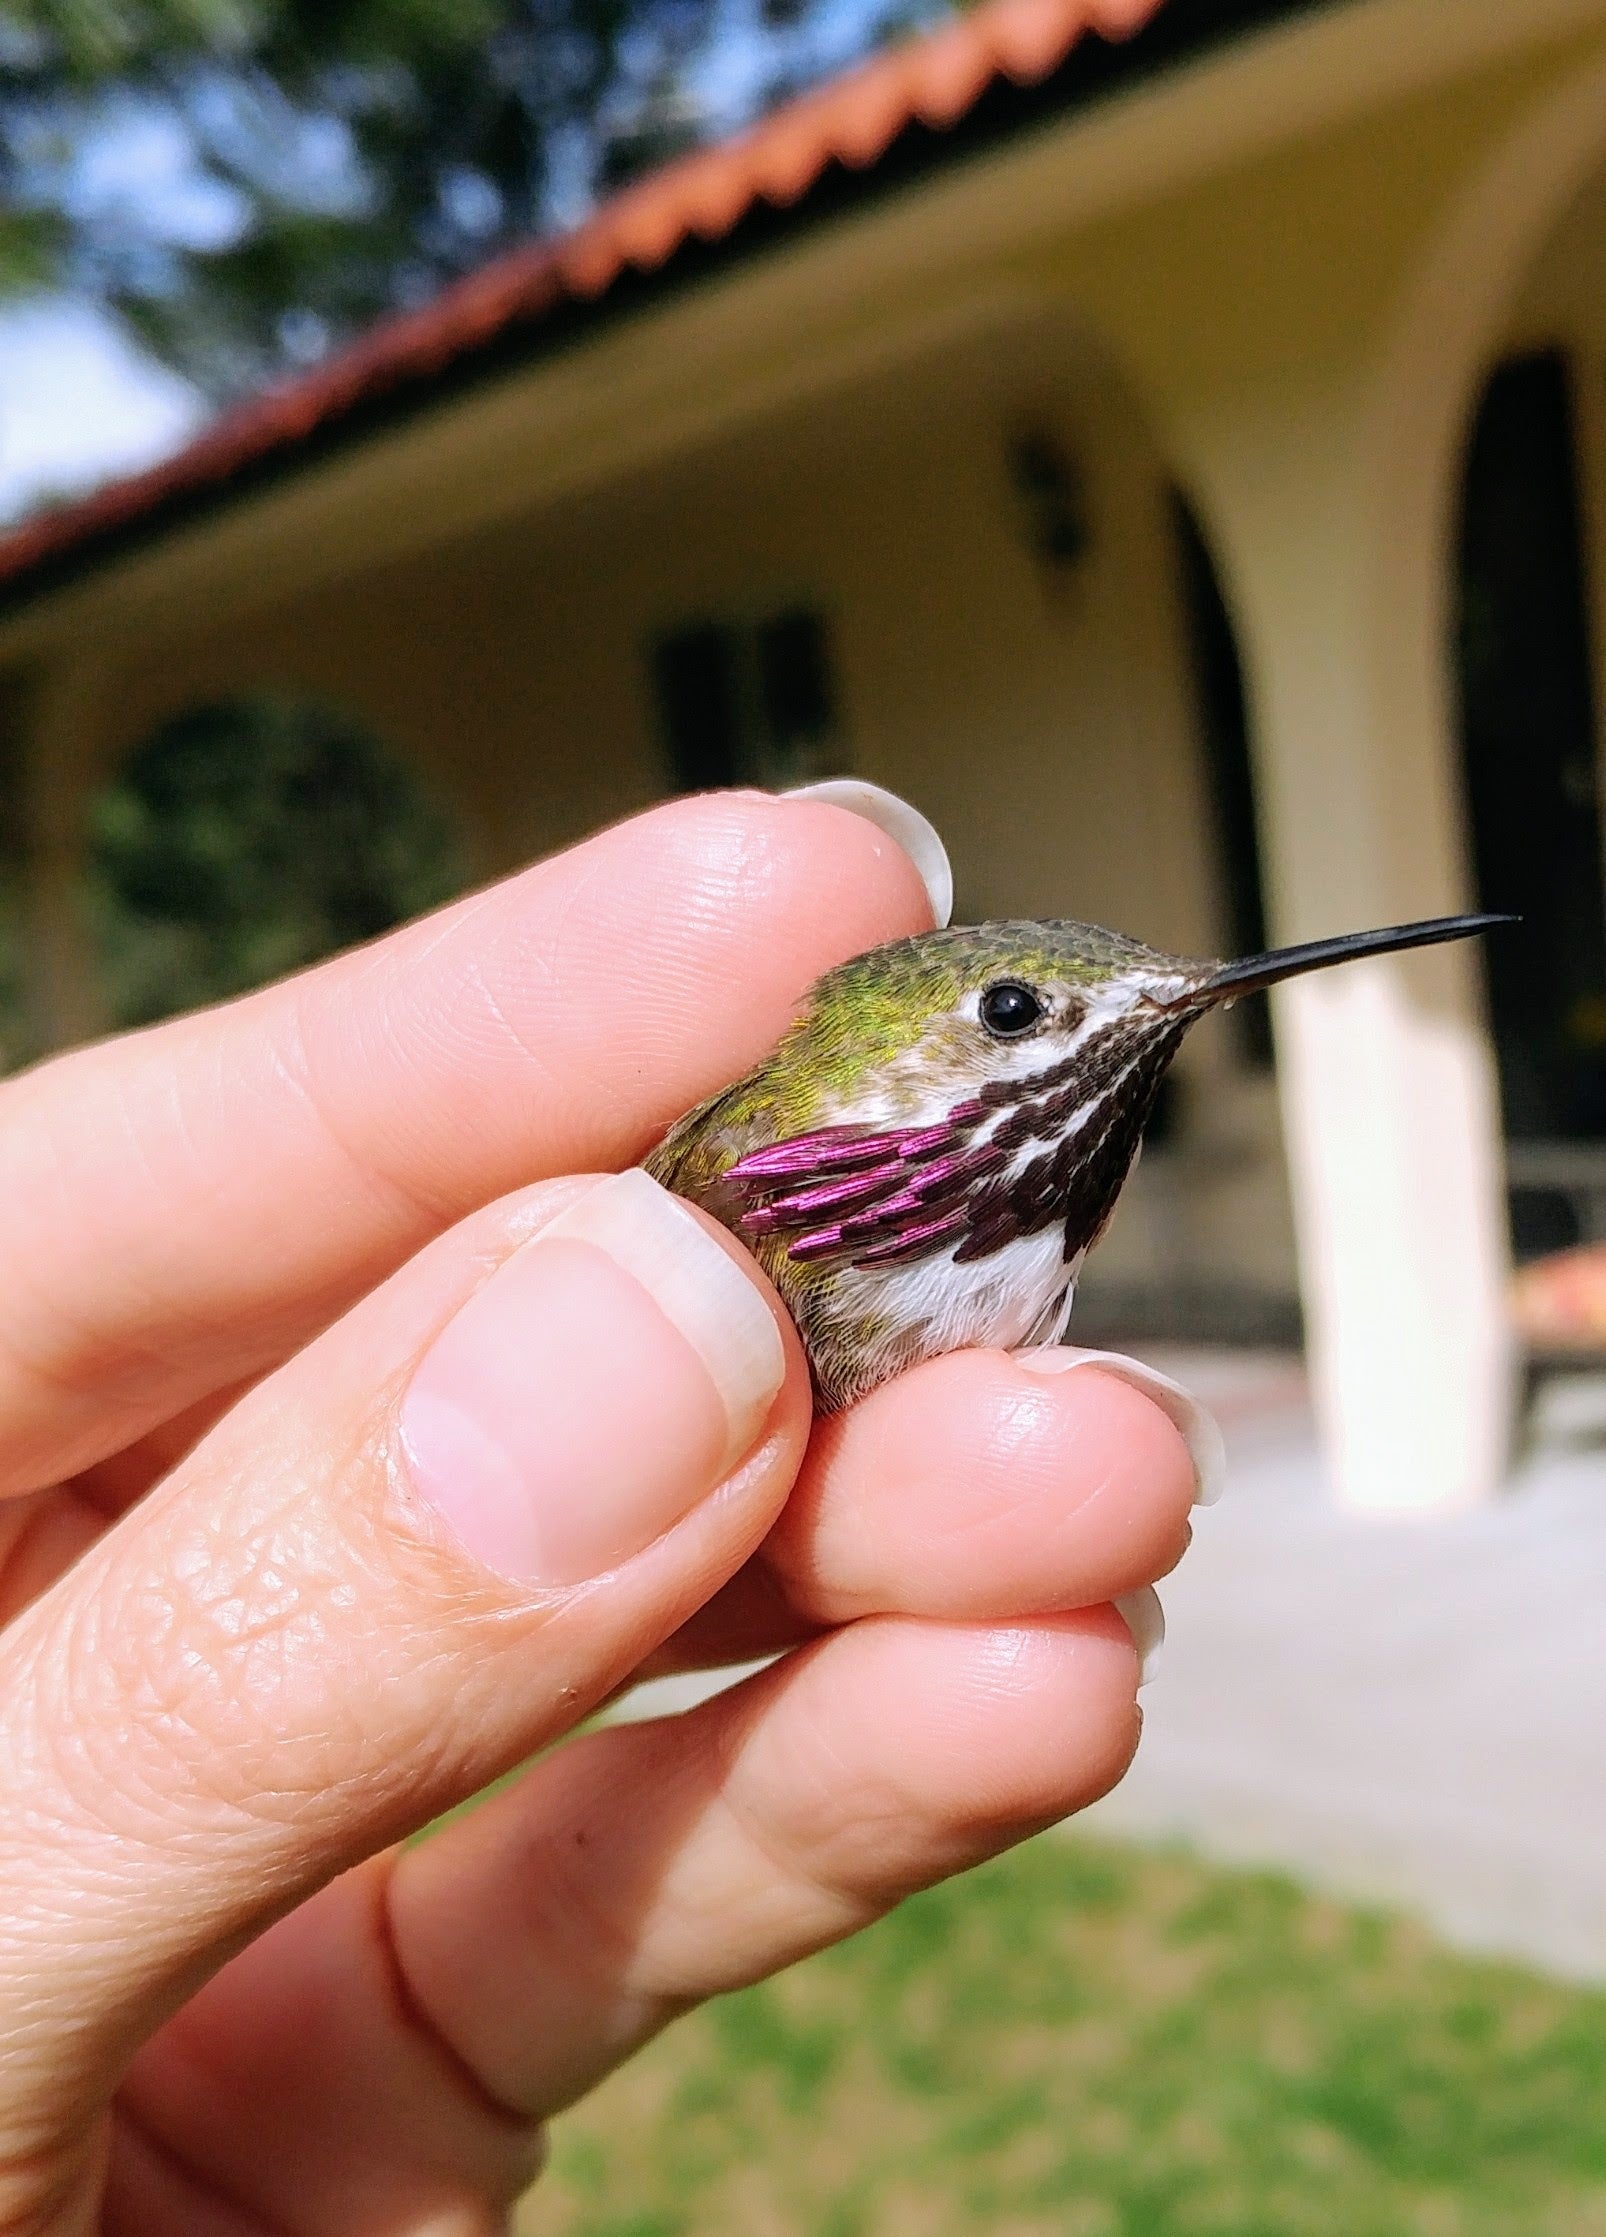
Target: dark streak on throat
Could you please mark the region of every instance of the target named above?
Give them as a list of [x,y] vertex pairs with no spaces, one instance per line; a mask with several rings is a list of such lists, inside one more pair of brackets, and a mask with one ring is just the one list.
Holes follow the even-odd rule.
[[[1116,1044],[1101,1067],[1089,1063],[1082,1077],[1055,1095],[1045,1116],[1054,1123],[1030,1125],[1027,1134],[1053,1133],[1057,1142],[1010,1178],[980,1187],[967,1202],[968,1229],[954,1254],[956,1264],[971,1262],[1064,1220],[1063,1259],[1069,1264],[1095,1242],[1108,1220],[1135,1157],[1161,1081],[1183,1037],[1181,1026],[1148,1036],[1135,1052],[1130,1037],[1111,1035]],[[1073,1132],[1063,1131],[1070,1119],[1090,1104],[1094,1106]],[[1023,1115],[1017,1111],[994,1136],[994,1142]]]
[[[750,1237],[785,1236],[787,1255],[796,1262],[845,1262],[864,1269],[914,1261],[952,1247],[956,1264],[977,1261],[1063,1220],[1067,1264],[1092,1244],[1107,1221],[1136,1152],[1159,1086],[1186,1028],[1148,1018],[1112,1024],[1090,1043],[1026,1079],[994,1080],[953,1107],[941,1123],[884,1132],[852,1126],[829,1128],[773,1145],[737,1162],[722,1177],[747,1205],[739,1224]],[[1036,1140],[1046,1147],[1009,1173],[1024,1148]],[[999,1111],[1006,1113],[978,1143],[979,1129]]]

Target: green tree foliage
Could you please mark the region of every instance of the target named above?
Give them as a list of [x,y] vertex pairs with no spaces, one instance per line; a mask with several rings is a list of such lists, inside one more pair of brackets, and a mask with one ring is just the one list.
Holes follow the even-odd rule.
[[451,0],[0,0],[0,291],[61,286],[108,304],[160,356],[224,398],[321,352],[387,310],[416,303],[509,244],[580,215],[601,189],[832,68],[937,0]]
[[133,1026],[233,994],[363,940],[452,896],[464,882],[465,866],[448,820],[403,766],[347,718],[299,700],[262,694],[192,710],[165,725],[142,746],[95,805],[91,846],[90,901],[103,958],[111,1023]]

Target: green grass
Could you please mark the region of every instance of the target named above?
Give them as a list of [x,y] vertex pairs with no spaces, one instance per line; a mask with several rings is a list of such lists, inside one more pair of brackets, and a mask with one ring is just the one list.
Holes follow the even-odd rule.
[[556,2127],[552,2167],[519,2226],[534,2237],[1149,2237],[1606,2237],[1606,1998],[1445,1952],[1416,1926],[1313,1898],[1281,1879],[1052,1837],[957,1884],[929,1893],[854,1943],[690,2017]]

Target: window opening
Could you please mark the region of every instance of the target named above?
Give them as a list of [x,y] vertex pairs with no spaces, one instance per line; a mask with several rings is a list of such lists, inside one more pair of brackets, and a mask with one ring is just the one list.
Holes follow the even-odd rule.
[[792,605],[754,621],[697,620],[664,633],[651,648],[651,669],[659,723],[675,789],[689,791],[744,784],[783,786],[807,782],[842,769],[838,693],[826,621],[816,609]]

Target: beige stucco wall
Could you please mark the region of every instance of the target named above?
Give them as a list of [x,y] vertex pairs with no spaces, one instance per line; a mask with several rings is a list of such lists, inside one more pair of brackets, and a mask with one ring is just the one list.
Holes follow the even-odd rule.
[[[1161,454],[1128,391],[1070,324],[1030,319],[833,397],[829,408],[780,416],[558,513],[541,513],[438,554],[119,659],[103,675],[100,755],[107,766],[167,715],[221,693],[261,686],[315,693],[356,711],[434,776],[459,808],[485,870],[506,868],[655,797],[665,782],[645,654],[655,634],[683,619],[763,613],[797,599],[827,614],[841,693],[844,745],[852,768],[917,798],[950,837],[962,916],[1067,914],[1113,923],[1165,947],[1212,954],[1224,946]],[[1230,1037],[1212,1026],[1190,1048],[1179,1146],[1150,1158],[1088,1285],[1202,1285],[1292,1297],[1293,1248],[1269,1078],[1244,1075]],[[1006,465],[1009,435],[1026,422],[1051,426],[1085,473],[1092,534],[1087,559],[1062,582],[1049,580],[1028,552]]]
[[[228,619],[205,631],[184,554],[129,591],[147,653],[75,645],[57,746],[103,762],[180,704],[254,683],[319,691],[357,709],[450,786],[488,869],[520,859],[652,796],[662,782],[642,653],[665,623],[807,598],[831,619],[853,763],[926,804],[949,832],[968,909],[1085,912],[1182,948],[1220,940],[1162,500],[1168,475],[1185,479],[1223,560],[1250,672],[1274,929],[1285,938],[1459,905],[1467,885],[1444,683],[1445,544],[1459,435],[1482,369],[1524,321],[1594,310],[1599,224],[1582,215],[1547,258],[1567,171],[1606,138],[1599,30],[1327,116],[1322,104],[1400,45],[1401,81],[1429,82],[1441,17],[1409,0],[1318,13],[1246,55],[1257,86],[1197,75],[1208,94],[1169,142],[1109,113],[1074,134],[1063,212],[950,178],[885,220],[901,244],[891,288],[862,229],[809,296],[807,248],[683,310],[689,352],[651,333],[632,362],[623,330],[597,348],[601,382],[560,366],[486,402],[500,449],[417,481],[451,512],[498,522],[400,566],[362,557],[395,523],[342,512],[327,541],[287,535],[318,503],[291,490],[264,535],[261,579],[243,583],[236,535]],[[1473,962],[1439,951],[1291,988],[1281,1004],[1283,1109],[1298,1178],[1301,1270],[1324,1420],[1346,1494],[1382,1506],[1478,1496],[1498,1475],[1505,1421],[1498,1146]],[[1235,1071],[1220,1033],[1188,1050],[1192,1113],[1186,1157],[1151,1161],[1100,1260],[1102,1278],[1291,1285],[1294,1251],[1268,1084]],[[1054,419],[1091,476],[1095,537],[1089,565],[1051,601],[1023,555],[1004,474],[1002,439],[1023,411]],[[850,369],[883,328],[912,332],[926,316],[951,332],[872,379]],[[1187,167],[1238,97],[1246,150]],[[474,428],[463,417],[430,439],[441,462],[471,454]],[[307,566],[325,572],[315,593],[269,592]],[[1486,0],[1461,0],[1466,20],[1511,21]],[[1100,160],[1128,183],[1097,208]],[[651,380],[677,437],[652,435]],[[405,521],[410,542],[430,534],[427,503]]]
[[[1195,486],[1225,556],[1250,674],[1274,934],[1288,940],[1351,923],[1399,921],[1472,905],[1447,659],[1453,525],[1461,443],[1485,370],[1506,342],[1512,305],[1565,202],[1606,146],[1606,84],[1597,35],[1405,97],[1065,241],[1061,281],[1098,321]],[[1282,1081],[1310,1359],[1332,1480],[1355,1505],[1390,1511],[1487,1497],[1506,1467],[1513,1392],[1498,1115],[1475,956],[1444,949],[1291,984],[1277,999]]]

